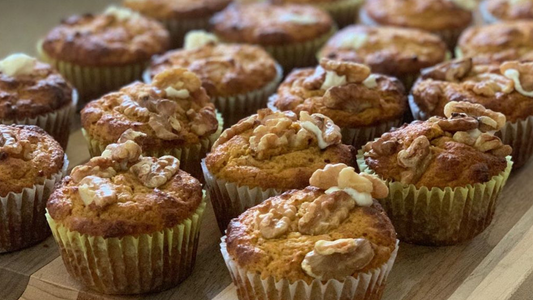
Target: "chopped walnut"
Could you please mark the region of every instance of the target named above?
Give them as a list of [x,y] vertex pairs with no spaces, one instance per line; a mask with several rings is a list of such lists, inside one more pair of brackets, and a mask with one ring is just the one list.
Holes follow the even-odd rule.
[[161,116],[160,116],[155,115],[150,117],[148,124],[153,130],[156,136],[164,140],[174,140],[179,138],[180,137],[176,134],[172,132],[172,128],[168,120]]
[[425,136],[419,136],[410,144],[408,148],[400,151],[397,156],[397,160],[399,165],[407,170],[401,173],[401,182],[405,184],[409,184],[417,181],[420,176],[424,173],[428,163],[431,157],[430,144],[429,139]]
[[309,183],[311,186],[315,186],[325,190],[338,185],[338,175],[344,168],[348,168],[347,164],[340,163],[338,164],[330,164],[326,165],[324,169],[319,169],[314,172],[310,178]]
[[322,86],[326,78],[326,72],[321,66],[317,66],[319,67],[316,67],[314,73],[303,81],[302,85],[305,89],[312,90],[319,90]]
[[525,63],[521,63],[517,61],[510,61],[503,63],[500,67],[500,72],[505,76],[513,81],[515,89],[522,94],[529,97],[533,97],[533,63],[529,62]]
[[291,223],[296,219],[297,208],[291,203],[285,203],[279,207],[272,207],[265,213],[259,213],[256,217],[256,224],[262,236],[267,239],[273,239],[281,236],[287,233],[291,228]]
[[390,155],[396,152],[397,149],[399,145],[398,141],[394,138],[391,138],[391,134],[389,133],[384,133],[381,138],[373,142],[370,142],[365,145],[364,150],[366,152],[370,152],[368,151],[372,150],[379,155],[384,155],[382,156]]
[[12,157],[19,158],[25,160],[30,160],[31,158],[32,147],[30,141],[24,140],[18,140],[16,136],[12,134],[9,128],[0,128],[0,153],[5,153]]
[[139,179],[146,187],[153,188],[157,188],[165,184],[170,178],[176,174],[179,169],[180,163],[178,159],[172,156],[167,155],[159,158],[149,157],[144,157],[136,164],[131,167],[131,172],[136,175]]
[[339,76],[346,76],[346,81],[349,83],[361,83],[371,75],[371,71],[369,67],[365,65],[353,62],[332,60],[323,57],[320,61],[320,65],[324,70],[336,73]]
[[122,133],[117,142],[120,143],[124,143],[127,141],[133,141],[135,142],[137,138],[142,137],[146,137],[146,134],[142,133],[143,132],[136,131],[132,129],[128,129]]
[[121,164],[126,164],[132,162],[136,162],[141,155],[142,151],[141,147],[133,141],[129,140],[123,143],[112,144],[108,145],[101,155],[101,157],[108,158],[115,161],[119,162]]
[[454,113],[450,118],[446,119],[435,117],[430,118],[428,121],[437,123],[442,130],[452,132],[462,131],[466,131],[476,129],[479,127],[479,121],[475,118],[467,115],[463,113]]
[[[80,165],[73,168],[71,172],[70,176],[75,183],[78,183],[86,177],[91,176],[97,176],[103,178],[111,178],[117,174],[117,171],[111,167],[103,168],[99,166],[95,165],[85,164],[87,165]],[[94,158],[90,160],[94,162]]]
[[[257,114],[241,120],[236,124],[225,130],[223,132],[213,145],[213,149],[225,143],[235,136],[250,129],[254,128],[254,126],[259,120]],[[270,109],[265,109],[270,112]]]
[[471,58],[462,59],[454,60],[444,63],[440,64],[436,66],[425,69],[420,73],[422,73],[421,77],[424,79],[430,78],[436,80],[451,82],[458,82],[469,74],[473,66]]
[[370,108],[377,107],[380,105],[380,98],[375,93],[369,92],[365,86],[360,85],[348,84],[349,85],[336,86],[329,88],[325,93],[323,97],[324,104],[326,107],[356,113],[361,112]]
[[150,116],[150,112],[147,108],[143,107],[137,102],[133,101],[129,96],[124,96],[122,101],[120,105],[116,107],[117,110],[125,115],[129,117],[148,117]]
[[97,206],[102,208],[106,206],[117,202],[118,200],[116,189],[115,185],[107,178],[103,178],[96,176],[88,176],[79,181],[78,191],[81,198],[85,205],[88,206],[93,203]]
[[473,77],[467,78],[463,83],[463,87],[468,90],[470,90],[479,95],[487,97],[492,97],[499,93],[503,93],[507,94],[512,92],[514,90],[514,86],[513,81],[503,76],[496,74],[492,74],[488,73],[486,74],[480,74]]
[[[453,101],[446,104],[444,108],[444,113],[447,118],[452,118],[454,114],[465,114],[469,116],[478,118],[485,126],[480,126],[480,130],[491,131],[496,131],[501,129],[505,125],[506,119],[505,115],[485,108],[483,105],[466,102],[459,102]],[[496,126],[486,118],[480,118],[482,117],[488,117],[496,122]]]
[[191,131],[199,136],[203,136],[209,133],[217,131],[218,125],[218,121],[216,118],[214,110],[201,109],[198,113],[193,110],[189,110],[193,112],[186,114],[192,119],[191,124]]
[[167,89],[169,87],[177,91],[186,90],[190,95],[200,89],[202,85],[201,81],[198,76],[184,68],[171,68],[163,71],[157,74],[153,79],[153,85],[163,90]]
[[338,126],[334,124],[332,120],[325,116],[321,114],[314,114],[310,115],[305,110],[300,113],[300,118],[301,126],[315,135],[318,141],[318,144],[321,149],[325,149],[331,145],[338,144],[340,143],[342,138],[340,130]]
[[475,142],[473,146],[477,149],[482,152],[489,152],[495,155],[500,157],[504,157],[511,154],[512,148],[508,145],[504,145],[500,139],[492,134],[486,133],[482,133]]
[[298,213],[298,214],[302,216],[298,221],[298,231],[303,234],[314,235],[319,235],[337,227],[348,217],[349,213],[356,205],[355,201],[346,192],[338,191],[334,193],[321,195],[312,202],[306,202],[302,204]]

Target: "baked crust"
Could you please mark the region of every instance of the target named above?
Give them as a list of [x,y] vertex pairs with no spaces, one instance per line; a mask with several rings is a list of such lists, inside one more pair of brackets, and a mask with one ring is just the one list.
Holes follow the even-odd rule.
[[382,25],[386,25],[417,28],[432,31],[437,31],[449,29],[460,29],[465,28],[470,25],[473,19],[472,11],[463,8],[456,4],[455,1],[447,0],[372,0],[365,3],[364,8],[367,14],[376,22]]
[[507,20],[528,19],[533,19],[533,1],[525,0],[527,1],[520,1],[498,0],[485,0],[486,9],[497,19],[509,21]]
[[458,47],[463,57],[473,57],[476,64],[481,64],[500,63],[511,60],[523,60],[528,61],[533,60],[533,21],[515,21],[513,22],[502,22],[489,25],[472,27],[464,31],[459,40]]
[[10,76],[0,71],[0,118],[6,120],[11,120],[27,118],[33,118],[55,111],[72,104],[72,96],[73,88],[63,77],[48,64],[37,62],[32,73],[12,76]]
[[319,53],[319,57],[356,62],[370,66],[373,72],[401,77],[407,74],[416,74],[422,69],[442,62],[446,59],[447,45],[437,36],[421,30],[382,26],[374,27],[359,25],[352,25],[341,30],[333,36]]
[[4,197],[11,192],[20,193],[25,188],[30,188],[37,184],[42,184],[47,179],[61,171],[64,165],[64,151],[57,141],[56,141],[43,130],[37,126],[23,125],[0,125],[0,197]]
[[45,53],[52,58],[84,66],[92,66],[96,67],[107,66],[120,66],[148,61],[152,55],[162,53],[169,48],[170,39],[167,31],[160,23],[137,14],[132,18],[121,19],[112,14],[103,14],[97,15],[88,14],[69,17],[61,22],[61,24],[50,31],[43,40],[42,47]]
[[215,97],[220,96],[224,97],[247,93],[262,88],[274,80],[277,75],[276,62],[266,51],[259,47],[251,45],[227,44],[208,44],[199,48],[191,49],[181,49],[168,52],[163,55],[153,58],[151,64],[150,69],[152,77],[163,70],[172,67],[179,67],[186,68],[198,75],[202,81],[202,85],[206,90],[210,96]]
[[287,43],[295,43],[309,41],[319,37],[329,32],[334,25],[333,21],[327,13],[317,8],[310,5],[297,5],[293,4],[277,5],[266,3],[251,3],[247,4],[232,4],[222,11],[216,14],[211,20],[214,33],[225,42],[234,42],[258,44],[263,45],[283,45]]
[[230,0],[160,0],[123,0],[122,5],[128,8],[139,12],[145,15],[159,20],[172,19],[183,19],[206,18],[223,9],[232,1]]

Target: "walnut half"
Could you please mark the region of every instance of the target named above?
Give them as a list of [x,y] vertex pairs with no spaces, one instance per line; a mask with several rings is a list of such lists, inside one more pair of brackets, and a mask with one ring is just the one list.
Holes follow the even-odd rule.
[[146,187],[153,188],[157,188],[165,184],[170,178],[176,174],[179,169],[180,163],[178,159],[172,156],[167,155],[159,158],[149,157],[144,157],[136,164],[131,167],[131,172],[136,175],[139,179]]
[[115,186],[110,179],[106,178],[102,178],[97,176],[88,176],[79,181],[78,191],[81,198],[86,207],[93,203],[97,206],[102,208],[106,206],[117,202],[118,198]]

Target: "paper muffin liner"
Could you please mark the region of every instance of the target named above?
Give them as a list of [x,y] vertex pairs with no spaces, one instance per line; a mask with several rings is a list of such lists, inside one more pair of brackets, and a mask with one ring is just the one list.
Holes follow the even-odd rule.
[[487,1],[482,1],[479,6],[480,13],[485,24],[491,24],[496,23],[501,21],[491,13],[489,11],[487,7]]
[[359,9],[364,1],[362,0],[339,0],[341,1],[336,1],[321,3],[314,3],[312,4],[328,12],[332,17],[338,26],[342,28],[352,24],[357,24],[358,13]]
[[203,159],[201,163],[206,184],[205,187],[209,194],[219,228],[222,233],[226,230],[229,223],[232,219],[238,216],[247,209],[256,205],[271,197],[278,195],[285,191],[272,188],[267,189],[263,189],[259,187],[252,187],[240,185],[218,178],[209,171]]
[[[492,220],[499,196],[510,174],[513,163],[508,155],[506,169],[498,175],[494,176],[487,182],[453,188],[447,187],[443,189],[435,187],[431,189],[425,187],[419,188],[412,184],[408,185],[388,180],[389,194],[386,198],[379,200],[392,222],[401,241],[415,244],[437,246],[453,245],[472,239],[487,228]],[[367,165],[364,159],[363,151],[359,150],[357,157],[357,163],[361,172],[376,174]]]
[[356,277],[348,277],[343,281],[332,279],[325,282],[315,279],[310,284],[302,280],[291,283],[288,279],[283,279],[276,281],[274,277],[261,278],[261,274],[253,272],[249,272],[237,264],[230,256],[226,248],[226,237],[221,238],[221,252],[234,284],[237,288],[237,292],[239,300],[276,300],[280,299],[287,300],[377,300],[381,299],[385,288],[387,278],[394,264],[397,254],[399,246],[399,242],[396,243],[396,247],[388,261],[380,267],[360,274]]
[[64,264],[69,274],[75,279],[91,289],[107,294],[136,294],[164,290],[175,286],[187,278],[192,272],[195,262],[201,224],[206,205],[205,195],[200,205],[190,217],[177,225],[151,234],[131,235],[120,238],[106,238],[99,236],[92,236],[69,230],[62,225],[55,222],[47,212],[46,217],[55,239],[58,244]]
[[[170,149],[153,149],[147,150],[143,149],[143,155],[145,156],[160,157],[166,155],[170,155],[176,157],[180,162],[180,169],[181,169],[189,173],[198,180],[203,181],[202,169],[200,165],[201,160],[203,159],[210,150],[212,146],[221,134],[223,128],[224,122],[221,115],[217,112],[217,118],[219,125],[217,131],[208,137],[202,138],[198,144],[190,145],[182,147]],[[82,132],[85,138],[91,157],[100,156],[108,145],[95,139],[82,127]]]
[[173,48],[181,48],[184,43],[184,38],[187,33],[192,30],[208,30],[210,26],[209,21],[212,16],[201,18],[188,18],[180,19],[182,18],[168,19],[157,19],[168,29],[171,39],[171,44]]
[[[220,96],[214,97],[209,97],[214,104],[218,111],[220,111],[224,120],[224,128],[228,128],[235,124],[242,119],[256,113],[258,109],[265,108],[267,103],[268,97],[275,92],[283,76],[283,70],[281,66],[276,63],[276,77],[270,82],[260,89],[255,90],[247,93],[224,97]],[[148,68],[143,75],[144,82],[151,83],[150,69]]]
[[25,188],[19,193],[10,193],[4,197],[0,197],[0,253],[15,251],[31,246],[47,238],[50,234],[50,230],[46,223],[45,213],[46,205],[49,197],[55,189],[56,183],[59,183],[66,174],[69,163],[65,154],[64,163],[61,171],[44,180],[43,184],[37,184],[30,188]]

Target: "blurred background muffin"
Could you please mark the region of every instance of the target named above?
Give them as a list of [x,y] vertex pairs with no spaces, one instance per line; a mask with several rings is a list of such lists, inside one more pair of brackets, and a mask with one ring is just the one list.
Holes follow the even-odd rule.
[[481,3],[480,8],[481,13],[484,21],[489,24],[498,22],[503,21],[509,21],[525,19],[528,20],[533,20],[533,0],[486,0]]

